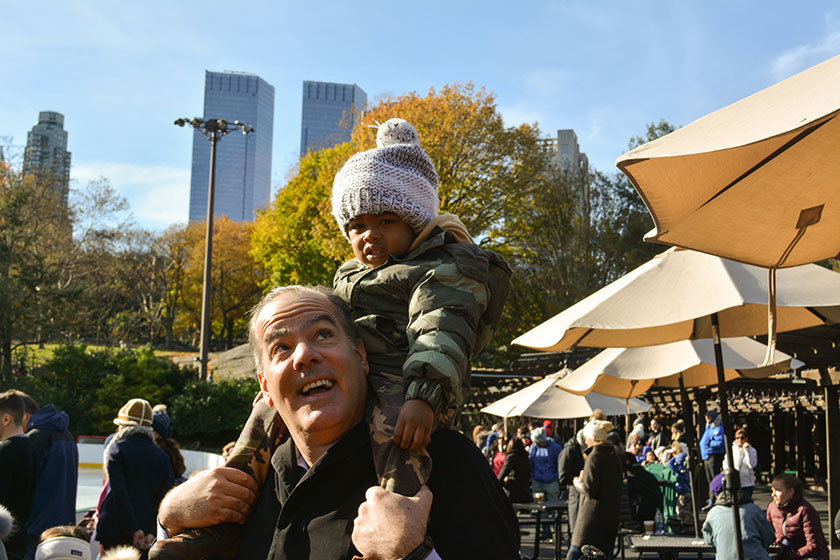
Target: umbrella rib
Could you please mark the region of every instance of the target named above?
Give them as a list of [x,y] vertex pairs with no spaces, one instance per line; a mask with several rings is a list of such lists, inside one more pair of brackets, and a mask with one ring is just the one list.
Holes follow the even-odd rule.
[[827,123],[832,121],[836,117],[832,117],[801,132],[740,176],[726,186],[700,206],[701,208],[707,205],[728,190],[771,161],[781,153],[787,150]]

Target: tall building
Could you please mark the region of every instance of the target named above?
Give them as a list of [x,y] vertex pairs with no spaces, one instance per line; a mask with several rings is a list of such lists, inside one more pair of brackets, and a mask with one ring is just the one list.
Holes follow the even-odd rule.
[[550,153],[552,158],[557,166],[564,171],[569,172],[575,171],[580,172],[584,172],[588,170],[588,158],[585,153],[581,152],[576,134],[573,129],[563,129],[557,131],[557,137],[553,138],[543,139],[544,148]]
[[64,117],[61,113],[51,111],[41,111],[38,117],[38,123],[27,133],[27,142],[24,152],[24,158],[23,173],[28,174],[37,174],[45,171],[50,173],[56,180],[56,188],[61,199],[66,207],[68,201],[71,159],[71,153],[67,151],[68,133],[63,129]]
[[[253,221],[257,210],[269,205],[271,190],[271,169],[274,104],[274,87],[254,74],[235,72],[205,72],[204,120],[223,119],[231,122],[235,120],[254,126],[254,131],[246,135],[238,131],[230,132],[216,143],[214,216],[226,215],[231,221]],[[210,156],[210,141],[199,129],[194,131],[189,216],[190,221],[206,220]]]
[[358,85],[308,81],[303,81],[301,141],[300,155],[302,156],[311,151],[315,151],[349,141],[352,130],[358,120],[360,114],[366,109],[367,95]]

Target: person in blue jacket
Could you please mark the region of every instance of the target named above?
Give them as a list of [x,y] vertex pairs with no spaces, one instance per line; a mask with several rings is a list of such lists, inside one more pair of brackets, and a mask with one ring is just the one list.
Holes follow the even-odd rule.
[[[717,474],[721,473],[726,450],[724,433],[724,429],[717,411],[712,408],[705,413],[706,423],[706,427],[699,444],[700,448],[701,458],[704,462],[705,471],[708,481],[711,482]],[[708,501],[701,511],[708,511],[714,506],[714,497],[710,495]]]
[[[59,411],[51,403],[32,412],[28,424],[27,436],[35,447],[38,459],[37,472],[37,481],[32,510],[26,523],[27,541],[26,560],[34,559],[40,535],[46,529],[63,525],[75,525],[75,517],[78,474],[78,453],[74,436],[68,429],[70,421],[67,413]],[[32,404],[36,406],[35,401],[31,399]]]
[[[557,501],[560,497],[560,491],[558,465],[558,458],[562,450],[562,446],[547,436],[545,428],[541,427],[531,431],[532,444],[529,453],[529,458],[531,466],[532,492],[543,492],[545,501]],[[543,538],[550,538],[551,532],[550,524],[544,524],[543,529]]]

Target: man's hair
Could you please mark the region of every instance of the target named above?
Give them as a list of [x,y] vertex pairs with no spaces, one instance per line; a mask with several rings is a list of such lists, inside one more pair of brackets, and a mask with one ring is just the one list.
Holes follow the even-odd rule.
[[90,531],[84,527],[72,525],[62,525],[49,528],[42,532],[40,536],[39,543],[49,539],[61,537],[74,537],[85,541],[90,542],[91,536]]
[[19,395],[23,400],[25,408],[25,412],[31,415],[36,413],[39,409],[37,402],[30,396],[24,392],[16,389],[11,389],[10,392],[13,392]]
[[0,414],[10,414],[15,425],[22,426],[25,409],[24,399],[14,390],[10,390],[0,394]]
[[264,307],[283,295],[289,293],[313,293],[323,296],[330,302],[334,309],[339,322],[339,326],[343,333],[351,343],[355,344],[360,338],[356,327],[353,321],[350,307],[329,288],[322,286],[313,286],[291,285],[274,288],[264,295],[260,302],[255,305],[250,314],[248,338],[257,373],[262,373],[263,369],[261,361],[261,346],[262,342],[259,338],[256,331],[257,327],[256,323],[257,318]]
[[775,477],[771,484],[772,487],[778,489],[788,490],[792,488],[796,497],[802,497],[803,493],[803,489],[802,482],[796,476],[789,474],[783,474]]

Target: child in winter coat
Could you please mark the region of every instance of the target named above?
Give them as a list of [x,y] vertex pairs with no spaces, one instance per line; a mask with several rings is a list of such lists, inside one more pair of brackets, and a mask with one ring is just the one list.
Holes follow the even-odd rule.
[[[509,290],[510,268],[499,254],[478,248],[459,219],[451,214],[438,215],[437,174],[429,157],[421,147],[415,127],[401,119],[391,119],[379,127],[376,148],[353,155],[335,176],[332,198],[332,212],[344,237],[350,242],[355,258],[340,267],[334,278],[334,292],[352,307],[354,321],[365,347],[370,368],[368,380],[373,396],[367,410],[375,468],[382,488],[413,496],[428,479],[432,463],[425,449],[433,430],[452,426],[469,390],[469,361],[488,346]],[[266,479],[270,458],[286,431],[274,409],[258,401],[227,463],[251,473],[260,485]]]
[[677,498],[677,515],[683,527],[693,526],[693,506],[691,494],[690,479],[690,473],[688,467],[688,455],[682,450],[680,441],[673,441],[672,448],[673,457],[668,461],[667,466],[673,471],[677,478],[675,486]]

